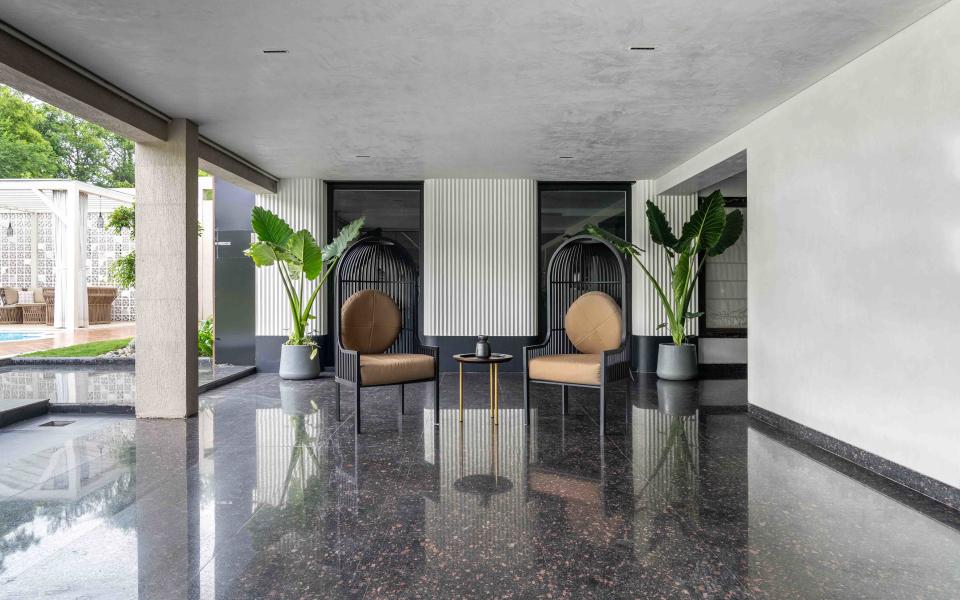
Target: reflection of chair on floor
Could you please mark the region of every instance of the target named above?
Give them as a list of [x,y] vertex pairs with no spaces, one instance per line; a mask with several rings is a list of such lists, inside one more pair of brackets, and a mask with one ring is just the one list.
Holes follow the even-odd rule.
[[629,344],[626,332],[627,300],[625,267],[621,256],[610,243],[587,236],[576,236],[559,245],[550,261],[547,274],[548,298],[546,339],[540,344],[524,348],[524,399],[527,423],[529,424],[530,398],[530,383],[544,383],[562,386],[562,410],[565,415],[568,410],[568,386],[595,388],[600,390],[600,434],[605,432],[605,404],[608,385],[629,376]]
[[370,236],[359,240],[345,252],[337,267],[336,300],[336,391],[338,420],[340,416],[340,385],[346,385],[356,390],[355,430],[359,433],[361,429],[361,388],[400,385],[401,413],[404,409],[404,384],[433,381],[435,422],[439,424],[439,365],[437,348],[423,345],[419,337],[419,278],[416,266],[402,247],[386,238]]

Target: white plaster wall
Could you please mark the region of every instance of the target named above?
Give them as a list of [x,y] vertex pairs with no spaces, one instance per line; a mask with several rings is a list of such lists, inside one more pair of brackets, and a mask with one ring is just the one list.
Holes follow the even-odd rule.
[[960,320],[956,308],[960,287],[960,1],[953,1],[659,179],[657,189],[666,191],[737,152],[747,149],[750,198],[749,241],[750,370],[749,400],[753,403],[954,486],[960,486],[960,398],[956,377]]

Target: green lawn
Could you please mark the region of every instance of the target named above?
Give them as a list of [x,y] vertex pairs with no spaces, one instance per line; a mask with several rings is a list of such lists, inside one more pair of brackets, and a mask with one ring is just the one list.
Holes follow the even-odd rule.
[[125,347],[131,340],[131,338],[118,339],[94,342],[29,353],[20,355],[26,357],[95,357]]

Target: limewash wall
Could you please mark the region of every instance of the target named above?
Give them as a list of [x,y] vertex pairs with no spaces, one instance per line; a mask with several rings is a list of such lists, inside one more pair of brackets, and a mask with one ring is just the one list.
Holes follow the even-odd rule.
[[960,321],[957,305],[960,294],[960,1],[953,1],[659,179],[658,190],[682,189],[687,179],[746,149],[750,198],[748,290],[750,341],[749,402],[954,486],[960,486],[960,391],[958,384]]

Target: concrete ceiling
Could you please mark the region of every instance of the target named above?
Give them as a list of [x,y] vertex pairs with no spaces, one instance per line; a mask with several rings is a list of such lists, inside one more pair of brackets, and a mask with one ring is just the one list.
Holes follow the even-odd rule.
[[[203,134],[279,176],[313,176],[331,179],[418,179],[434,177],[528,177],[550,180],[629,180],[655,177],[740,127],[944,3],[940,0],[537,0],[419,0],[415,2],[317,0],[3,0],[0,18],[166,113],[196,120]],[[628,51],[628,46],[656,46],[654,52]],[[264,55],[262,49],[289,49],[289,54]]]

